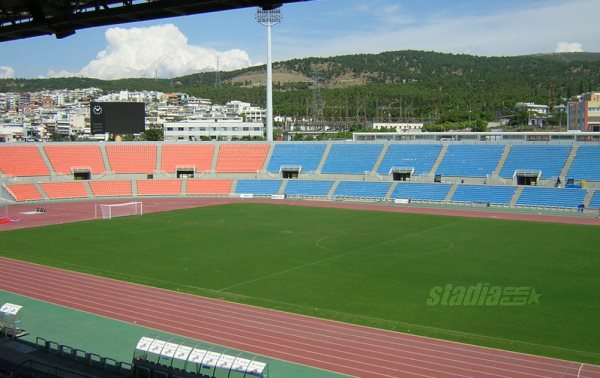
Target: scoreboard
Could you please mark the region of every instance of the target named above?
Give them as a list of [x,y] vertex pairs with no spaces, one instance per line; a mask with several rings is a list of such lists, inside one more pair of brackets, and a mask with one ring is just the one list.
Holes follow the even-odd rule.
[[91,134],[102,134],[106,133],[119,134],[128,134],[141,133],[145,131],[145,104],[141,102],[91,102],[90,106]]

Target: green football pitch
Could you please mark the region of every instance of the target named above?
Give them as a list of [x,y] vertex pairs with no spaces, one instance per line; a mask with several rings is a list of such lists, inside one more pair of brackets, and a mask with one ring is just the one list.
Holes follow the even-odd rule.
[[364,325],[476,344],[600,364],[600,248],[600,233],[598,227],[336,209],[257,204],[230,204],[225,205],[44,227],[0,233],[0,255],[163,288]]

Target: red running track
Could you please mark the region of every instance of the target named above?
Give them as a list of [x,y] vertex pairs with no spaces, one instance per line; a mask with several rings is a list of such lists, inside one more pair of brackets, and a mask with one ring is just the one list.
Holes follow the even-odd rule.
[[[188,198],[136,198],[137,202],[142,200],[144,213],[148,213],[188,208],[250,202],[294,206],[323,207],[415,214],[421,214],[478,218],[556,223],[600,226],[600,219],[587,216],[580,216],[576,213],[572,216],[540,214],[514,213],[497,211],[451,208],[441,208],[415,207],[391,204],[386,202],[376,203],[345,202],[335,201],[297,200],[276,201],[263,199],[215,198],[190,197]],[[13,204],[9,208],[9,217],[20,221],[3,224],[0,224],[0,231],[3,231],[90,220],[94,220],[94,207],[96,203],[121,203],[132,199],[122,198],[123,199],[56,202],[30,204],[26,203]],[[44,207],[47,212],[30,215],[23,214],[39,207]]]
[[40,300],[180,335],[275,358],[359,377],[574,377],[588,378],[600,377],[600,366],[590,365],[451,342],[325,320],[211,299],[93,276],[0,257],[0,289]]

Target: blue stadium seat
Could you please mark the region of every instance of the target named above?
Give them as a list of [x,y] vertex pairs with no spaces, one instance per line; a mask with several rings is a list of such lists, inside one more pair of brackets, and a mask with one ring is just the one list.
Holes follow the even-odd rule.
[[331,148],[321,173],[336,174],[363,174],[372,170],[383,148],[383,144],[333,144]]
[[391,185],[391,182],[373,182],[351,181],[341,181],[333,194],[334,197],[371,198],[376,198],[380,199],[384,198]]
[[286,195],[293,196],[326,196],[331,188],[333,181],[319,181],[297,180],[289,180],[284,191]]
[[541,178],[549,179],[558,177],[570,153],[572,147],[570,145],[544,146],[518,145],[513,145],[501,170],[499,176],[505,178],[512,178],[516,170],[526,170],[541,171]]
[[583,203],[587,191],[583,189],[564,189],[554,188],[532,187],[525,187],[518,200],[516,205],[531,206],[556,207],[569,208],[575,208]]
[[414,175],[424,175],[428,174],[439,155],[442,145],[399,144],[391,144],[388,149],[377,171],[380,174],[388,174],[391,167],[414,167]]
[[467,203],[480,202],[484,202],[494,204],[499,204],[508,205],[510,202],[517,188],[513,186],[498,186],[476,185],[459,185],[451,200],[453,202],[463,202]]
[[267,171],[272,172],[279,172],[281,166],[288,165],[302,166],[302,172],[308,173],[315,172],[323,156],[326,146],[325,144],[276,144],[267,168]]
[[594,194],[590,203],[589,208],[600,209],[600,190],[596,190],[594,193]]
[[576,155],[566,177],[578,180],[600,181],[600,146],[580,146],[577,151]]
[[502,145],[462,145],[450,145],[436,173],[445,176],[474,177],[485,177],[493,173],[501,157],[505,147]]
[[236,188],[234,193],[243,194],[268,195],[277,194],[281,186],[282,180],[238,180]]
[[392,199],[408,199],[415,200],[438,201],[444,201],[451,187],[451,184],[438,184],[416,183],[409,183],[399,182],[391,196]]

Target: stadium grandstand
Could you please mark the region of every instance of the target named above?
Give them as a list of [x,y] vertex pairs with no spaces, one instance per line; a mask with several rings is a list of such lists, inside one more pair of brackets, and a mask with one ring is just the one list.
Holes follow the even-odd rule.
[[540,208],[564,210],[600,208],[597,190],[600,186],[600,148],[596,142],[583,143],[513,142],[392,142],[379,143],[351,142],[311,142],[168,143],[164,142],[19,144],[0,146],[0,171],[4,196],[14,202],[35,202],[57,200],[132,197],[146,197],[221,196],[315,198],[334,200],[402,201],[427,204],[467,205],[512,208]]

